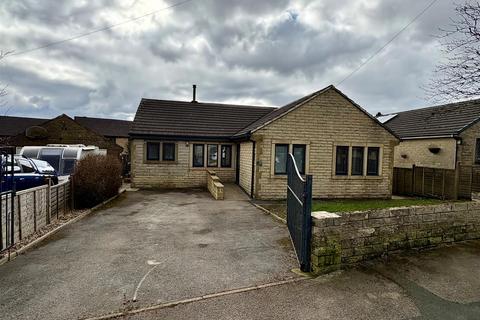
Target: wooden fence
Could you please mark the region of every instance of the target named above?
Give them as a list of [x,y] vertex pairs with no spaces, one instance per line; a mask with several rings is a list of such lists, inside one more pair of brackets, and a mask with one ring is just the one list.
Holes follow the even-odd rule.
[[[71,179],[52,186],[46,185],[17,192],[14,198],[14,213],[13,217],[14,223],[14,244],[29,236],[45,226],[50,224],[65,214],[72,209],[71,184]],[[0,200],[1,210],[2,216],[0,228],[2,228],[2,247],[6,248],[7,223],[10,228],[11,208],[9,204],[11,200],[11,196],[3,196]]]
[[473,192],[480,192],[480,167],[472,166],[464,166],[457,164],[457,169],[447,169],[424,167],[414,166],[411,168],[394,168],[393,181],[393,195],[430,197],[444,199],[456,199],[463,198],[470,199]]

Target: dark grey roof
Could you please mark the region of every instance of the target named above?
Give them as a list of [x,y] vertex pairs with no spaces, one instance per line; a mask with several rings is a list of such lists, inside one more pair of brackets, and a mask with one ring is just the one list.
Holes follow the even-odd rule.
[[32,126],[37,126],[43,123],[49,119],[33,118],[22,117],[4,116],[0,116],[0,136],[13,136],[20,133],[24,131],[28,128]]
[[393,118],[386,122],[384,124],[397,134],[401,138],[414,138],[444,136],[453,136],[457,135],[471,125],[477,122],[480,118],[480,99],[472,100],[431,107],[400,112]]
[[104,136],[109,137],[128,137],[129,133],[132,123],[132,121],[112,119],[103,118],[99,118],[85,117],[75,116],[74,120],[81,125]]
[[276,109],[269,107],[223,104],[213,103],[198,103],[148,99],[142,99],[138,108],[130,133],[132,135],[172,136],[225,138],[229,138],[253,122]]

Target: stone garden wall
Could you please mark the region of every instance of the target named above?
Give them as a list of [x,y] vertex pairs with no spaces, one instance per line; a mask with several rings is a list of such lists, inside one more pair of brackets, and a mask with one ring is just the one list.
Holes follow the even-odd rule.
[[433,247],[440,244],[473,239],[480,239],[480,202],[472,201],[431,206],[396,208],[358,212],[334,214],[330,213],[312,213],[313,226],[312,233],[312,268],[314,273],[323,273],[332,271],[370,259],[380,257],[392,252],[405,249]]

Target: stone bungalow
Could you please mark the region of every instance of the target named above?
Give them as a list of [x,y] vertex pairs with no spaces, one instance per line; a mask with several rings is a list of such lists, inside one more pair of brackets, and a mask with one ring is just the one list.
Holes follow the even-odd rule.
[[286,162],[288,153],[292,153],[297,161],[301,174],[313,174],[313,197],[318,198],[390,198],[392,189],[393,150],[398,143],[397,137],[363,109],[332,85],[279,108],[202,103],[196,101],[188,102],[142,99],[139,106],[130,132],[132,165],[132,182],[138,188],[169,188],[206,187],[206,169],[214,169],[223,182],[237,183],[247,194],[256,199],[281,199],[286,197]]
[[414,165],[433,168],[456,169],[460,163],[463,166],[480,166],[480,99],[478,99],[401,112],[389,115],[384,125],[388,127],[401,138],[401,142],[395,148],[394,167],[410,168]]

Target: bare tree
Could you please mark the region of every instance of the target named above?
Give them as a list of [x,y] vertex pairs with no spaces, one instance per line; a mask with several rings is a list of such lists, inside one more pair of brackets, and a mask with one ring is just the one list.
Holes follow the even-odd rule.
[[441,29],[442,34],[438,37],[445,57],[445,60],[437,65],[433,77],[425,88],[428,98],[435,101],[448,100],[455,100],[475,97],[480,96],[480,1],[467,0],[462,4],[457,4],[455,10],[457,15],[452,19],[448,29]]

